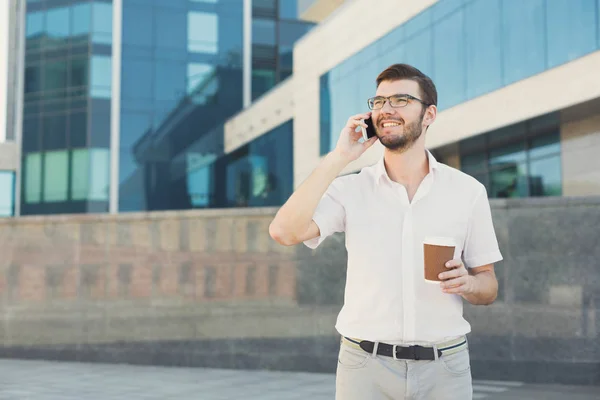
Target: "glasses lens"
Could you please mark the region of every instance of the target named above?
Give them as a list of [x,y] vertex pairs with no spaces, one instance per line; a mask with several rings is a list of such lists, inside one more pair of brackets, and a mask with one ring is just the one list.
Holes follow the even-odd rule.
[[406,106],[408,102],[408,98],[404,96],[392,96],[390,99],[391,105],[394,107],[402,107]]
[[369,107],[372,109],[377,109],[382,108],[385,101],[385,99],[379,97],[375,97],[370,99],[369,100]]

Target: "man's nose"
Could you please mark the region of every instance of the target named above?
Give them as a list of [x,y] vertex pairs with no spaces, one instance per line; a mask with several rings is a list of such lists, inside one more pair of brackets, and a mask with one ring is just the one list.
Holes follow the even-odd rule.
[[393,107],[391,106],[390,101],[389,99],[386,99],[385,104],[384,102],[383,106],[380,111],[383,113],[390,114],[394,113],[395,112]]

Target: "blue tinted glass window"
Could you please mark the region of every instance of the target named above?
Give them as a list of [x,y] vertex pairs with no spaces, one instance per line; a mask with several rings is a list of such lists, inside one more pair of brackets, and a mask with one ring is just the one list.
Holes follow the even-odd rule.
[[70,78],[69,87],[80,87],[88,85],[88,73],[89,61],[88,57],[80,57],[78,58],[72,58],[70,61]]
[[227,167],[227,202],[229,206],[239,207],[258,206],[270,206],[281,205],[290,196],[293,189],[293,160],[292,137],[292,122],[290,121],[272,130],[238,151]]
[[93,168],[91,168],[90,181],[90,186],[89,199],[99,201],[107,201],[109,197],[110,175],[110,150],[106,149],[90,149],[90,161]]
[[557,155],[533,160],[529,164],[530,194],[532,196],[560,196],[562,192],[561,165],[561,159],[560,155]]
[[279,23],[279,46],[291,46],[299,39],[311,29],[313,25],[301,22],[283,21]]
[[106,148],[110,148],[110,133],[111,117],[110,110],[105,109],[109,107],[107,103],[101,107],[96,106],[101,102],[97,102],[91,112],[90,125],[90,147]]
[[10,171],[0,171],[0,217],[9,217],[14,215],[14,198],[15,180],[15,176],[14,172]]
[[37,203],[41,202],[41,184],[42,174],[41,153],[30,153],[25,156],[25,172],[24,176],[25,182],[23,186],[24,188],[24,202],[28,204]]
[[112,68],[111,57],[105,56],[94,55],[91,60],[90,73],[91,80],[90,87],[91,97],[108,99],[111,95]]
[[213,177],[214,169],[212,164],[204,165],[193,170],[188,173],[186,178],[188,190],[188,193],[192,207],[197,208],[201,208],[208,207],[214,195],[214,181]]
[[432,79],[436,82],[440,109],[448,108],[465,100],[466,96],[466,77],[463,20],[463,13],[461,9],[451,14],[446,15],[444,19],[437,22],[434,26],[434,67]]
[[148,133],[152,126],[152,121],[151,114],[147,113],[128,111],[124,111],[121,115],[121,150],[125,150],[134,146],[138,140]]
[[503,24],[502,28],[503,42],[503,54],[504,84],[509,84],[540,72],[545,69],[546,52],[545,31],[545,9],[543,0],[529,0],[525,2],[505,0],[502,8]]
[[73,6],[72,15],[72,36],[82,35],[86,35],[90,32],[91,16],[91,9],[90,4],[77,4]]
[[65,148],[67,143],[67,120],[66,115],[61,113],[62,114],[47,114],[43,116],[42,135],[43,146],[45,150],[59,149]]
[[122,65],[122,94],[123,98],[136,99],[152,99],[153,93],[153,64],[151,60],[145,60],[129,59],[123,58]]
[[253,44],[268,45],[276,45],[276,25],[274,20],[266,19],[258,19],[254,18],[252,22],[252,40]]
[[411,37],[407,37],[404,47],[404,62],[405,62],[417,68],[427,75],[432,76],[433,59],[432,44],[432,33],[430,29],[427,29]]
[[46,62],[44,70],[44,90],[47,94],[48,97],[57,97],[64,96],[67,84],[67,60],[57,60],[59,61]]
[[89,153],[89,149],[80,149],[76,150],[73,150],[71,156],[71,200],[87,200],[89,191],[89,174],[90,168]]
[[275,84],[276,79],[275,74],[275,70],[269,69],[260,69],[256,68],[252,70],[252,98],[253,100],[259,97],[266,92],[272,88]]
[[174,61],[173,62],[157,60],[155,66],[154,84],[155,88],[154,98],[157,100],[176,100],[184,96],[187,90],[186,83],[186,63]]
[[107,44],[112,44],[112,4],[108,3],[93,3],[92,15],[93,17],[93,36],[92,38],[94,43]]
[[66,201],[68,198],[68,153],[65,149],[61,151],[56,151],[46,152],[44,155],[44,181],[43,196],[44,202],[51,202]]
[[279,0],[278,7],[279,5],[279,17],[285,19],[298,19],[298,7],[297,0]]
[[443,0],[438,2],[433,6],[431,8],[433,13],[432,17],[434,24],[438,21],[446,17],[451,14],[459,8],[469,1],[461,0]]
[[47,32],[49,36],[57,38],[65,38],[69,36],[70,18],[70,8],[64,7],[61,8],[51,9],[47,11]]
[[582,56],[596,49],[596,0],[554,0],[546,2],[547,20],[548,64],[549,68],[554,67]]
[[27,14],[26,23],[26,34],[27,38],[35,37],[41,34],[45,31],[44,26],[45,13],[41,12],[33,12]]
[[556,155],[560,153],[560,135],[557,131],[556,133],[542,136],[543,137],[532,139],[531,146],[529,152],[530,159],[535,159],[550,156]]
[[209,85],[213,75],[215,74],[215,68],[213,65],[202,63],[190,63],[187,67],[187,91],[189,95],[195,92],[200,92]]
[[190,12],[188,15],[188,30],[187,34],[188,42],[188,51],[193,52],[216,54],[218,51],[218,16],[212,13],[196,12]]
[[473,1],[465,7],[465,39],[467,94],[468,98],[472,98],[494,90],[502,85],[501,22],[500,18],[501,6],[500,0]]
[[153,30],[153,18],[154,12],[151,7],[134,7],[123,5],[123,45],[130,45],[150,47],[152,44],[155,33]]
[[156,46],[160,48],[168,48],[180,50],[185,49],[186,43],[186,29],[187,19],[186,12],[183,10],[157,9],[155,13],[156,26],[155,37]]
[[406,38],[410,38],[412,36],[430,28],[431,24],[432,14],[432,9],[428,8],[409,20],[404,24],[405,34]]

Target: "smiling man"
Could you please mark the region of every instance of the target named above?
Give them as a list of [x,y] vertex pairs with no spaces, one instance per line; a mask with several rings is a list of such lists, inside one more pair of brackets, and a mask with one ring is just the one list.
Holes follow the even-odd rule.
[[[479,305],[491,304],[496,298],[498,287],[493,264],[503,259],[498,247],[485,187],[472,177],[439,162],[424,148],[427,129],[436,119],[437,90],[431,79],[414,67],[404,64],[394,64],[378,75],[376,95],[367,101],[371,112],[350,117],[341,133],[336,147],[298,188],[281,208],[270,225],[270,235],[283,246],[303,243],[313,249],[334,232],[345,232],[348,263],[344,303],[335,325],[341,339],[336,378],[336,400],[371,399],[401,399],[466,400],[472,398],[471,370],[466,334],[470,332],[470,325],[463,317],[462,300]],[[425,281],[423,243],[427,237],[440,237],[456,243],[458,257],[445,263],[448,270],[440,274],[438,285]],[[347,164],[359,157],[378,139],[385,148],[384,155],[378,163],[355,174],[337,177]],[[364,125],[365,118],[372,118],[377,135],[364,143],[356,129]]]

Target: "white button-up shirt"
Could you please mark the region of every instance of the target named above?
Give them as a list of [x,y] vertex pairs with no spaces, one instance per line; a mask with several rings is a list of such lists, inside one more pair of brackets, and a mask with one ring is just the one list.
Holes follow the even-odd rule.
[[443,293],[439,284],[424,281],[423,241],[427,237],[440,237],[452,239],[457,243],[454,258],[461,258],[467,268],[482,266],[502,260],[493,226],[490,208],[485,187],[474,178],[460,171],[438,162],[428,151],[429,171],[410,203],[405,187],[391,180],[387,174],[383,158],[376,164],[362,169],[360,173],[338,177],[332,183],[320,201],[313,218],[320,230],[320,236],[303,242],[313,250],[328,236],[336,232],[344,232],[348,255],[347,274],[344,303],[337,320],[336,329],[343,336],[395,344],[418,343],[438,343],[470,332],[470,325],[463,317],[463,299],[459,295]]

